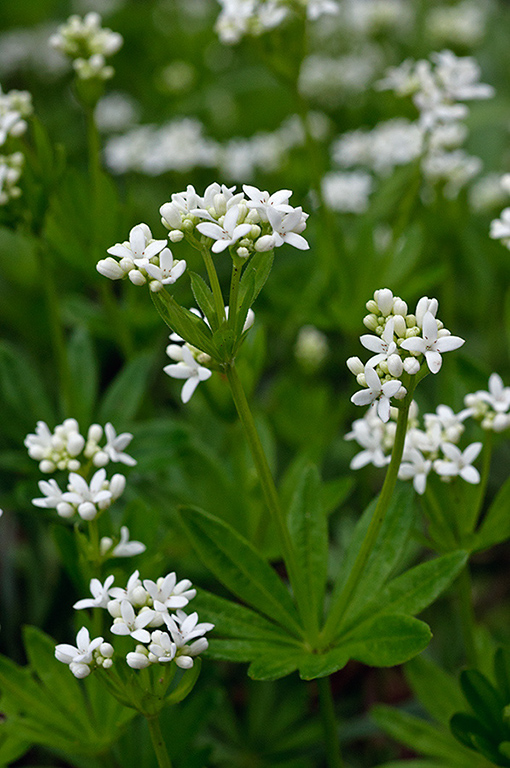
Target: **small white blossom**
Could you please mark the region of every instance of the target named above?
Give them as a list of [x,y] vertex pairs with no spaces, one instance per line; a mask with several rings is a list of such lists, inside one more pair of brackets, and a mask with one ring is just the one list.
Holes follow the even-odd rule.
[[400,480],[408,480],[413,479],[413,485],[417,493],[421,495],[425,492],[427,477],[432,467],[432,461],[424,458],[421,452],[415,448],[410,448],[404,452],[403,460],[400,466],[398,475]]
[[110,614],[114,618],[120,617],[121,613],[120,606],[122,601],[128,601],[135,607],[142,607],[148,604],[149,600],[149,595],[143,587],[139,575],[139,571],[135,570],[130,576],[125,589],[116,587],[111,588],[110,593],[113,599],[108,605],[107,608]]
[[181,392],[181,398],[183,403],[187,403],[190,399],[199,383],[208,379],[212,374],[211,370],[200,365],[194,357],[189,348],[185,345],[181,347],[174,345],[167,346],[167,354],[179,362],[164,366],[163,371],[173,378],[186,379],[185,383]]
[[103,584],[96,578],[92,578],[90,582],[90,591],[93,597],[80,600],[73,605],[74,609],[79,610],[86,608],[106,608],[110,599],[110,589],[114,581],[114,575],[108,576]]
[[83,679],[89,675],[95,663],[94,652],[102,645],[104,641],[102,637],[95,638],[91,642],[89,632],[84,626],[79,631],[76,638],[77,647],[67,644],[60,644],[55,647],[55,657],[60,661],[69,665],[71,671],[76,678]]
[[123,42],[122,35],[111,30],[101,27],[101,16],[94,12],[90,12],[83,18],[76,15],[70,16],[65,24],[61,25],[56,32],[50,39],[50,45],[65,54],[73,60],[73,67],[81,79],[99,78],[104,80],[113,76],[114,72],[112,67],[106,66],[105,57],[112,55],[118,51]]
[[154,603],[159,602],[168,610],[185,607],[188,603],[196,594],[196,590],[192,588],[192,583],[187,579],[177,582],[176,573],[172,572],[164,577],[161,577],[155,582],[151,580],[143,580],[144,587],[151,597]]
[[141,643],[147,643],[150,639],[150,633],[144,628],[153,620],[155,612],[148,608],[141,611],[136,615],[132,604],[127,600],[122,600],[120,606],[120,617],[115,618],[111,628],[113,634],[124,636],[129,635]]
[[93,476],[89,485],[82,476],[75,473],[70,473],[69,477],[68,490],[62,497],[64,501],[76,507],[78,513],[81,518],[85,520],[93,520],[97,515],[99,510],[103,509],[111,503],[112,495],[110,490],[105,489],[106,473],[105,469],[100,469]]
[[175,658],[177,647],[175,643],[171,639],[168,633],[156,630],[152,632],[151,638],[152,642],[149,646],[149,660],[153,663],[167,663],[171,661]]
[[130,533],[127,526],[122,526],[120,530],[120,541],[114,547],[114,541],[109,537],[102,537],[100,544],[100,551],[102,556],[108,555],[110,557],[131,557],[145,552],[146,546],[141,542],[129,539]]
[[24,443],[27,448],[30,457],[40,462],[39,467],[42,472],[48,473],[53,472],[57,469],[77,471],[81,465],[77,458],[85,446],[85,438],[80,434],[78,422],[74,419],[70,418],[58,425],[52,433],[47,424],[42,421],[37,422],[35,434],[30,434],[26,436]]
[[430,371],[435,374],[440,370],[442,363],[441,353],[457,349],[465,343],[460,337],[448,335],[442,336],[438,338],[438,328],[436,320],[430,311],[426,311],[423,320],[422,337],[412,337],[403,341],[401,345],[402,348],[415,353],[424,354]]
[[164,248],[159,255],[159,265],[148,263],[146,267],[146,272],[155,280],[149,285],[154,292],[161,290],[162,285],[173,284],[183,274],[186,268],[186,261],[182,260],[174,260],[172,252],[169,248]]
[[136,466],[136,460],[123,451],[129,444],[134,436],[130,433],[117,434],[112,424],[109,421],[105,426],[106,445],[101,450],[106,454],[112,462],[119,462],[129,466]]
[[239,206],[235,205],[228,210],[224,217],[222,226],[216,223],[207,221],[197,224],[197,230],[202,234],[214,240],[211,250],[215,253],[221,252],[232,245],[251,231],[251,224],[247,223],[237,224],[241,214]]
[[510,248],[510,207],[504,209],[500,215],[501,219],[496,219],[491,222],[490,237],[493,239],[500,239],[507,248]]
[[[122,270],[124,275],[128,275],[129,279],[136,285],[143,285],[146,281],[146,268],[152,258],[158,255],[166,246],[166,240],[153,240],[150,228],[142,223],[132,228],[129,235],[129,240],[122,243],[118,243],[107,249],[107,253],[120,259],[119,266]],[[107,259],[98,261],[97,270],[103,275],[112,279],[120,279],[115,274],[111,262]]]
[[367,365],[364,372],[367,388],[357,392],[351,397],[351,401],[356,405],[362,406],[377,402],[377,413],[383,422],[388,422],[390,415],[390,398],[396,395],[402,386],[401,382],[397,380],[392,380],[382,383],[376,371],[371,367]]
[[482,448],[482,442],[474,442],[462,452],[456,445],[449,443],[443,443],[442,449],[445,459],[437,459],[434,463],[434,470],[441,476],[446,479],[459,476],[467,482],[472,484],[476,484],[480,482],[480,475],[477,469],[472,466],[472,462],[477,458]]

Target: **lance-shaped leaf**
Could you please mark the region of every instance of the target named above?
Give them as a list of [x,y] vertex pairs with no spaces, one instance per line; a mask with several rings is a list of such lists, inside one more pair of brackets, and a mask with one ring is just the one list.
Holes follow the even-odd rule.
[[239,286],[239,303],[242,304],[247,294],[249,297],[249,307],[253,304],[264,285],[270,273],[274,258],[274,251],[270,251],[262,252],[253,254],[245,268]]
[[321,492],[321,483],[318,471],[315,466],[308,466],[301,475],[298,481],[288,515],[288,522],[289,532],[296,552],[299,568],[305,589],[307,608],[315,617],[317,621],[321,618],[327,577],[328,549],[328,537],[327,522],[322,503]]
[[408,662],[405,666],[405,676],[420,702],[431,716],[448,727],[450,719],[454,713],[459,711],[466,705],[456,678],[445,671],[425,656],[418,656]]
[[199,349],[215,358],[217,357],[217,351],[212,339],[212,334],[210,329],[202,319],[198,317],[188,310],[180,306],[167,291],[163,290],[156,293],[151,293],[151,297],[156,308],[163,320],[172,330],[178,334],[188,342]]
[[201,560],[224,586],[244,601],[288,630],[289,633],[300,635],[301,630],[296,609],[286,587],[273,569],[252,545],[230,526],[218,518],[202,510],[191,507],[180,509],[180,519],[192,544]]
[[209,322],[212,329],[216,330],[218,326],[218,321],[215,308],[213,293],[201,276],[194,272],[188,271],[190,277],[193,294],[199,307]]
[[479,530],[475,536],[473,550],[478,551],[490,548],[496,544],[507,540],[510,536],[510,477],[503,485],[494,499],[489,509]]
[[345,648],[350,657],[369,665],[379,667],[392,666],[403,663],[423,651],[430,641],[432,634],[427,624],[412,617],[400,614],[382,614],[364,622],[355,628],[339,641],[339,648]]

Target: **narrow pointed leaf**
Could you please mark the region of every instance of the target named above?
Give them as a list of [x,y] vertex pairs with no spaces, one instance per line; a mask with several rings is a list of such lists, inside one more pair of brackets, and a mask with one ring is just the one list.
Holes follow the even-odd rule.
[[217,357],[217,351],[213,343],[211,331],[203,320],[179,305],[167,291],[163,290],[156,293],[151,293],[151,297],[156,308],[165,323],[175,332],[192,345],[205,352],[213,357]]
[[245,268],[240,282],[239,291],[239,300],[241,305],[247,293],[250,297],[248,305],[252,305],[263,287],[270,273],[274,258],[274,251],[267,251],[253,254]]
[[418,656],[408,662],[405,667],[405,675],[418,699],[433,718],[448,726],[452,715],[465,708],[465,700],[459,687],[457,679],[430,660],[422,656]]
[[409,616],[396,614],[383,614],[366,621],[350,631],[349,635],[339,642],[339,647],[346,649],[351,657],[366,664],[377,667],[392,666],[403,663],[424,650],[430,641],[432,634],[427,624]]
[[502,699],[501,695],[487,678],[482,673],[477,670],[466,670],[461,673],[460,681],[463,692],[468,702],[479,720],[495,733],[499,731],[502,725],[502,717],[503,707],[508,703]]
[[510,477],[503,485],[496,496],[489,509],[479,530],[475,536],[473,551],[480,551],[491,547],[510,538]]
[[213,330],[217,329],[218,320],[217,320],[213,294],[211,290],[200,275],[190,271],[188,273],[190,277],[193,294],[198,305],[198,306],[208,320]]
[[197,508],[188,507],[180,510],[180,519],[192,544],[200,558],[216,577],[222,583],[234,594],[291,632],[300,633],[300,628],[297,612],[287,589],[276,573],[253,546],[230,526],[218,518]]

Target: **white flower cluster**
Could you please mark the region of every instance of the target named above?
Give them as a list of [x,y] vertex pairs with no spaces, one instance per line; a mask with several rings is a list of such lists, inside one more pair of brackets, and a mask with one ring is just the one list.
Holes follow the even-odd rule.
[[171,201],[161,205],[160,211],[163,225],[169,229],[169,239],[175,243],[195,230],[213,241],[211,251],[218,253],[235,246],[238,257],[247,258],[255,251],[268,251],[287,243],[301,250],[309,249],[309,245],[301,233],[305,230],[308,216],[301,207],[293,208],[289,203],[292,190],[281,190],[271,194],[248,185],[243,185],[243,192],[235,193],[235,188],[213,183],[207,187],[203,196],[199,196],[190,184],[184,192],[172,194]]
[[472,417],[479,421],[482,428],[489,431],[500,432],[510,428],[510,387],[505,387],[501,377],[496,373],[492,373],[489,379],[487,392],[482,390],[466,395],[464,402]]
[[[124,452],[134,436],[130,433],[123,433],[118,435],[111,423],[107,423],[103,429],[99,424],[94,424],[89,427],[86,438],[81,434],[77,420],[69,417],[61,424],[56,426],[53,433],[44,421],[37,422],[35,433],[28,434],[24,440],[29,456],[39,462],[39,469],[44,473],[51,473],[57,470],[65,470],[76,472],[81,468],[85,460],[90,462],[96,467],[105,467],[110,461],[119,462],[129,466],[136,466],[136,460]],[[104,436],[106,441],[104,445],[99,446]]]
[[[440,405],[434,414],[425,414],[423,420],[423,428],[419,428],[417,404],[413,401],[411,406],[407,433],[405,439],[403,457],[399,470],[399,480],[413,480],[414,489],[421,495],[425,492],[428,474],[433,471],[445,481],[449,481],[457,475],[470,484],[480,483],[480,473],[472,465],[481,451],[482,443],[478,442],[471,443],[463,451],[457,446],[464,431],[463,421],[472,414],[468,408],[456,414],[448,406]],[[394,420],[384,423],[372,408],[363,417],[352,424],[352,431],[345,436],[345,440],[354,440],[364,449],[353,457],[350,465],[351,469],[358,469],[369,464],[380,467],[389,463],[397,426]],[[392,409],[392,416],[395,416],[396,409]]]
[[438,301],[424,296],[419,300],[414,314],[409,314],[406,302],[399,297],[394,297],[390,289],[375,290],[374,297],[365,304],[369,312],[362,322],[374,334],[364,334],[360,338],[363,347],[375,353],[365,365],[358,357],[350,357],[347,362],[349,369],[356,377],[359,384],[364,388],[350,398],[355,405],[375,404],[379,417],[385,422],[389,420],[391,398],[403,399],[407,392],[400,379],[403,374],[415,375],[421,370],[421,357],[425,357],[426,364],[432,373],[438,373],[442,364],[441,353],[459,348],[465,341],[459,337],[453,336],[436,317]]
[[322,194],[327,205],[333,210],[344,213],[364,213],[368,208],[370,195],[373,188],[373,177],[364,171],[354,171],[352,172],[329,172],[322,179]]
[[340,105],[347,99],[353,95],[365,91],[379,74],[382,67],[383,58],[382,51],[376,46],[367,44],[360,50],[336,57],[329,56],[319,53],[311,54],[304,59],[300,70],[298,87],[300,92],[304,97],[329,110]]
[[416,11],[407,0],[343,0],[341,8],[341,19],[344,27],[351,33],[366,37],[373,35],[386,34],[390,31],[402,32],[407,33],[413,25]]
[[119,33],[101,27],[101,16],[95,12],[88,12],[83,19],[76,15],[70,16],[66,22],[58,28],[57,32],[50,37],[49,42],[52,47],[62,52],[72,59],[73,68],[80,79],[87,80],[96,78],[102,80],[110,79],[114,73],[114,69],[106,63],[106,57],[111,56],[119,50],[123,42],[123,38]]
[[62,492],[57,482],[53,478],[47,481],[41,480],[38,484],[43,497],[31,500],[33,504],[39,508],[56,509],[58,515],[63,518],[71,518],[77,513],[81,519],[89,521],[94,519],[122,495],[126,484],[126,477],[119,473],[113,475],[110,480],[106,478],[106,469],[102,468],[96,471],[88,483],[83,476],[74,472],[70,472],[66,491]]
[[[109,575],[103,585],[97,578],[90,581],[91,598],[80,600],[74,605],[74,609],[99,608],[106,609],[112,618],[111,632],[117,636],[131,637],[136,643],[135,650],[129,651],[126,656],[127,664],[134,669],[146,668],[153,664],[174,662],[180,668],[189,669],[193,666],[194,658],[208,648],[208,642],[204,635],[215,626],[209,623],[198,623],[197,612],[188,615],[182,610],[197,593],[188,579],[177,581],[175,571],[154,581],[147,579],[142,582],[139,577],[139,572],[135,571],[130,577],[125,588],[113,587],[114,577]],[[110,668],[112,664],[113,647],[108,643],[105,649],[103,637],[91,641],[87,630],[83,627],[77,635],[77,647],[66,645],[58,645],[55,650],[55,658],[69,665],[72,673],[77,677],[84,678],[96,667]]]
[[[510,207],[505,207],[501,213],[499,219],[496,219],[491,222],[490,233],[490,238],[501,240],[503,245],[510,249]],[[501,188],[506,195],[510,194],[510,174],[507,173],[500,177],[499,183]]]
[[[111,256],[98,262],[97,269],[102,275],[114,280],[121,279],[127,276],[134,285],[140,286],[145,284],[149,279],[149,287],[154,292],[160,291],[164,285],[173,284],[184,273],[187,263],[183,260],[174,261],[173,254],[167,246],[166,240],[153,240],[150,228],[142,223],[132,228],[129,235],[129,240],[111,247],[107,251]],[[116,261],[112,256],[116,257],[121,261]]]
[[337,0],[294,0],[290,3],[286,0],[219,0],[222,9],[216,23],[216,30],[222,42],[226,44],[236,44],[244,35],[252,35],[257,36],[280,25],[288,16],[290,10],[299,11],[304,10],[308,19],[314,20],[325,14],[333,14],[338,13],[339,5]]
[[485,35],[490,7],[490,3],[478,0],[463,0],[453,5],[439,5],[430,9],[425,20],[425,26],[428,33],[436,42],[443,44],[451,44],[465,46],[474,46],[480,43]]
[[475,182],[470,189],[469,196],[470,207],[476,212],[483,212],[498,208],[504,205],[508,202],[510,195],[510,174],[488,173]]
[[[212,371],[207,367],[211,362],[210,356],[188,343],[184,343],[184,339],[175,333],[169,335],[171,343],[166,348],[166,354],[174,362],[164,367],[163,371],[172,378],[185,380],[181,393],[182,402],[187,404],[199,383],[210,378]],[[255,314],[250,307],[243,328],[243,334],[254,324]],[[209,325],[208,321],[197,308],[191,308],[191,312],[202,319]],[[225,306],[225,313],[228,320],[229,307]]]
[[294,348],[294,353],[297,360],[305,370],[312,372],[321,367],[328,355],[329,351],[329,346],[327,336],[313,325],[306,325],[301,327],[298,333]]
[[[32,114],[32,104],[30,92],[13,90],[3,94],[0,86],[0,147],[5,145],[10,137],[18,137],[24,134],[27,128],[26,118]],[[12,199],[18,198],[21,194],[21,190],[17,185],[22,172],[25,157],[22,152],[18,151],[10,154],[0,154],[0,205],[5,205]]]

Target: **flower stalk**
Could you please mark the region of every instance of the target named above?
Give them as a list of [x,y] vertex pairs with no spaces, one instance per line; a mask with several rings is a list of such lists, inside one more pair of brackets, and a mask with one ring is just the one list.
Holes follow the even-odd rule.
[[154,750],[157,760],[159,768],[172,768],[172,764],[168,752],[162,733],[159,717],[158,715],[151,717],[146,717],[147,722]]
[[327,762],[329,768],[344,768],[344,762],[342,757],[338,735],[338,727],[335,714],[333,697],[331,687],[331,682],[329,677],[317,678],[320,708],[324,737],[324,744],[326,752]]

